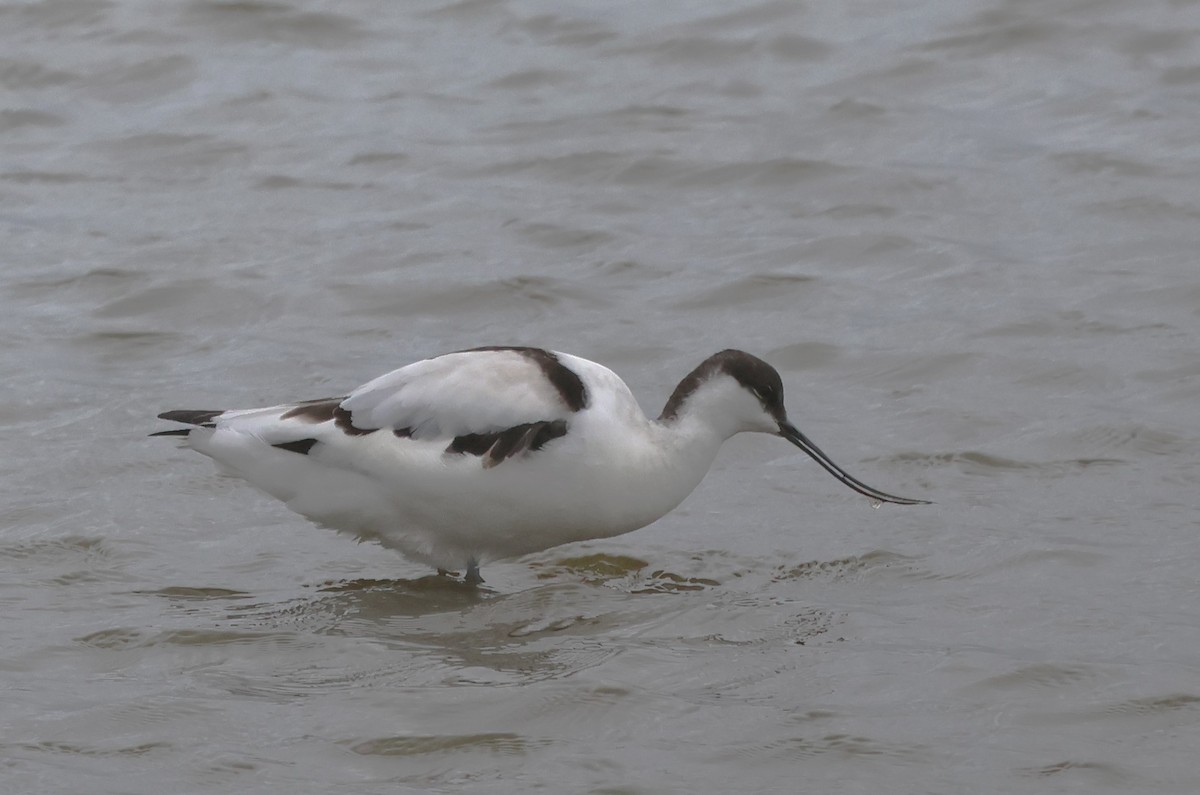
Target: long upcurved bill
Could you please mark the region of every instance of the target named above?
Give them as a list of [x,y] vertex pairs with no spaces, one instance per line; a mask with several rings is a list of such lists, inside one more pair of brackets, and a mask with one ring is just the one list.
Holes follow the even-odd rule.
[[780,435],[797,446],[811,457],[825,469],[848,487],[874,500],[904,505],[925,504],[933,504],[925,500],[907,498],[890,495],[866,485],[844,471],[793,425],[787,422],[780,422]]

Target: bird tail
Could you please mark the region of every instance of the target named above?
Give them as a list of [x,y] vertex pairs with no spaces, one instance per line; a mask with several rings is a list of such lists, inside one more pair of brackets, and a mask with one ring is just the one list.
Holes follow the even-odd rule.
[[[158,414],[158,418],[171,421],[179,422],[206,428],[215,428],[213,420],[226,412],[222,410],[173,410]],[[148,435],[153,437],[162,436],[186,436],[190,434],[192,429],[175,429],[157,432]]]

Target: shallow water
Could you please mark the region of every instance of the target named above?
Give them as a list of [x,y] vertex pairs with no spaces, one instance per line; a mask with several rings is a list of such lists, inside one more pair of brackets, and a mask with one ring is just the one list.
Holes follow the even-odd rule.
[[[699,3],[425,2],[63,2],[0,6],[0,362],[6,375],[0,515],[0,792],[535,792],[1191,793],[1200,790],[1200,600],[1196,584],[1200,295],[1199,6],[1186,2]],[[937,505],[872,509],[789,445],[763,436],[730,441],[707,480],[679,510],[639,533],[490,566],[480,594],[446,584],[388,551],[321,531],[166,441],[145,439],[160,409],[260,405],[340,393],[387,369],[438,352],[491,343],[543,344],[610,364],[655,414],[678,378],[710,352],[733,345],[760,354],[783,370],[793,420],[843,466],[872,485]]]

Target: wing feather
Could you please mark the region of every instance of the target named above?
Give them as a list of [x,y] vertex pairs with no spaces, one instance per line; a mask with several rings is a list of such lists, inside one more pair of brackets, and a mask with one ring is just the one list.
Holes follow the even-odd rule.
[[201,426],[194,429],[161,432],[155,435],[186,435],[194,448],[218,458],[215,434],[231,431],[259,440],[280,450],[307,456],[323,442],[342,448],[344,439],[389,430],[396,438],[445,443],[445,453],[478,456],[486,469],[530,451],[566,434],[570,416],[588,403],[588,394],[581,376],[560,362],[556,354],[536,348],[501,348],[457,352],[417,362],[374,379],[345,396],[247,410],[166,412],[160,417]]
[[[516,349],[500,349],[457,352],[417,362],[379,377],[353,391],[339,406],[350,413],[352,426],[362,429],[406,429],[413,439],[447,439],[476,434],[489,434],[522,425],[568,419],[573,412],[557,385],[546,376],[547,363]],[[578,381],[578,376],[553,359],[553,364]]]

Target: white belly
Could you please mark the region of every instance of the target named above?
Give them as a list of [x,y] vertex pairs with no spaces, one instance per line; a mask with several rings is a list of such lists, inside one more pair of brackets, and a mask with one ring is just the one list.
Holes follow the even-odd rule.
[[[672,466],[656,450],[654,455],[630,456],[626,449],[619,460],[602,444],[587,444],[585,438],[568,436],[545,449],[486,470],[474,456],[446,455],[440,445],[414,445],[403,463],[379,461],[378,471],[391,473],[380,491],[393,509],[383,525],[374,520],[368,526],[352,518],[349,527],[339,527],[366,538],[374,538],[415,558],[443,567],[458,567],[472,559],[480,563],[535,552],[569,542],[620,535],[645,526],[671,511],[693,490],[712,461],[691,459],[686,466]],[[318,521],[338,528],[338,523],[313,516]]]

